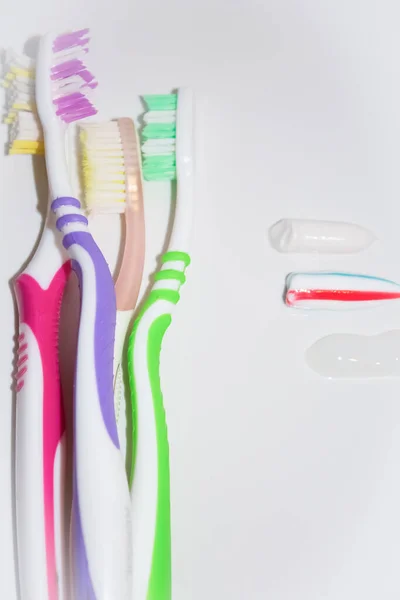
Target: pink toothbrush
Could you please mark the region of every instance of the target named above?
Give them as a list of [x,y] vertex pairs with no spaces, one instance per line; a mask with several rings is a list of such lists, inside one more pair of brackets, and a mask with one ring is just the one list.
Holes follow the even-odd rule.
[[[64,598],[63,580],[64,574],[63,514],[65,445],[65,424],[59,371],[58,338],[61,299],[72,266],[54,231],[54,218],[49,210],[38,248],[25,270],[14,282],[19,314],[19,329],[16,380],[16,515],[20,593],[22,599],[60,600]],[[32,60],[17,55],[10,49],[5,56],[6,117],[5,122],[9,124],[10,140],[9,154],[43,154],[40,126],[33,112],[34,106],[34,66]]]

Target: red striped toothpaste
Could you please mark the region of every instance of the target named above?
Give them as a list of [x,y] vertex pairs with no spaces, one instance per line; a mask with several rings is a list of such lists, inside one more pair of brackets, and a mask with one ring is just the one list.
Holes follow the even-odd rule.
[[385,301],[400,299],[400,285],[390,280],[367,275],[322,271],[323,272],[294,273],[288,276],[286,287],[286,304],[290,307],[305,309],[343,310],[371,307],[381,304]]

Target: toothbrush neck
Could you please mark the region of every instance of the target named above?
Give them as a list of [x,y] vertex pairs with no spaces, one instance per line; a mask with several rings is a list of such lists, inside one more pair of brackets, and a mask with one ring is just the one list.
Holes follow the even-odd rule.
[[193,212],[193,200],[194,196],[193,181],[193,177],[189,174],[188,176],[177,179],[177,189],[175,205],[174,223],[168,247],[169,251],[180,251],[187,252],[192,228]]
[[50,149],[46,154],[46,162],[51,200],[63,197],[69,197],[74,196],[69,176],[68,165],[66,157],[66,137],[64,131],[55,117],[50,127],[45,127],[44,131],[45,147]]

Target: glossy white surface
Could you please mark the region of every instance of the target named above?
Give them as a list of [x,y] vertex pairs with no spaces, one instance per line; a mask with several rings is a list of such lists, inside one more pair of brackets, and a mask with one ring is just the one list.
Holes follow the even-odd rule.
[[[192,85],[196,94],[197,121],[196,208],[192,260],[173,325],[166,335],[162,368],[171,446],[173,519],[174,600],[397,600],[400,594],[400,421],[399,380],[328,381],[313,373],[305,364],[304,351],[321,336],[343,332],[371,335],[400,327],[400,306],[392,302],[373,312],[292,314],[282,303],[284,279],[289,271],[325,269],[377,273],[400,282],[399,252],[400,198],[399,159],[400,150],[399,3],[394,0],[301,0],[149,0],[145,2],[93,0],[21,1],[15,6],[0,0],[0,41],[21,48],[26,38],[51,27],[93,26],[93,68],[99,79],[100,118],[138,115],[142,108],[136,94],[164,91],[179,85]],[[12,411],[10,384],[14,328],[12,297],[7,283],[26,259],[35,242],[41,222],[30,159],[0,157],[0,279],[0,380],[2,396],[0,426],[0,502],[2,598],[15,600],[13,565],[10,476]],[[362,253],[348,256],[281,255],[270,247],[265,229],[284,215],[361,223],[381,240]],[[162,248],[169,208],[167,186],[146,187],[147,244],[146,281]],[[117,220],[100,217],[94,232],[113,263]],[[41,162],[35,168],[42,206],[46,201]]]
[[356,224],[332,221],[327,221],[308,219],[295,219],[288,218],[279,220],[269,228],[269,239],[272,247],[279,252],[288,253],[305,253],[318,252],[322,254],[349,254],[361,251],[371,245],[375,238],[372,232]]
[[44,514],[43,455],[43,403],[42,366],[40,350],[36,339],[30,327],[26,324],[22,324],[20,331],[25,337],[25,342],[28,346],[29,360],[29,369],[26,374],[24,386],[18,395],[19,409],[16,415],[16,486],[18,501],[16,505],[16,519],[18,523],[18,562],[24,576],[21,580],[20,588],[22,597],[47,598],[46,545]]
[[321,338],[306,351],[306,359],[309,366],[320,375],[330,378],[353,378],[400,377],[400,330],[394,330],[373,336],[345,334],[335,334]]

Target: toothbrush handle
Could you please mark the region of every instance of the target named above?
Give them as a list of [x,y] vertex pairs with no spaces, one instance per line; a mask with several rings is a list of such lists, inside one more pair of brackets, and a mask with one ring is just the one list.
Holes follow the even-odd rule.
[[88,230],[87,221],[80,209],[80,204],[77,199],[67,197],[54,200],[51,206],[57,217],[56,227],[63,233],[63,244],[72,259],[72,266],[80,281],[81,303],[75,378],[74,413],[74,451],[73,536],[74,570],[72,581],[76,600],[87,598],[91,600],[129,599],[131,583],[131,535],[130,498],[123,457],[120,452],[114,409],[113,386],[113,354],[116,312],[115,294],[113,280],[106,261]]
[[57,587],[62,585],[62,519],[64,465],[61,444],[65,429],[64,415],[59,373],[58,338],[60,311],[63,292],[71,269],[67,261],[56,273],[47,289],[43,289],[35,279],[26,273],[17,278],[15,285],[20,320],[19,329],[17,366],[16,431],[16,510],[19,570],[21,598],[41,598],[45,600],[57,600],[62,597],[62,589]]
[[164,266],[155,276],[156,282],[145,304],[142,312],[134,324],[128,346],[128,363],[132,405],[132,416],[134,437],[132,469],[131,475],[132,485],[131,489],[134,538],[135,542],[133,551],[134,569],[134,597],[149,600],[171,600],[171,542],[169,449],[167,427],[161,387],[159,369],[163,338],[171,322],[172,313],[179,298],[179,288],[185,280],[184,271],[189,262],[189,256],[183,253],[174,253],[174,257],[180,259],[174,263],[175,269],[168,268],[172,253],[167,253],[163,258]]
[[131,326],[134,310],[127,310],[125,311],[117,310],[116,319],[116,326],[114,350],[114,400],[115,412],[122,455],[125,457],[126,465],[126,472],[129,473],[131,466],[131,437],[126,435],[131,427],[131,419],[130,408],[131,404],[130,397],[128,393],[129,386],[125,386],[126,371],[125,351],[126,343]]

